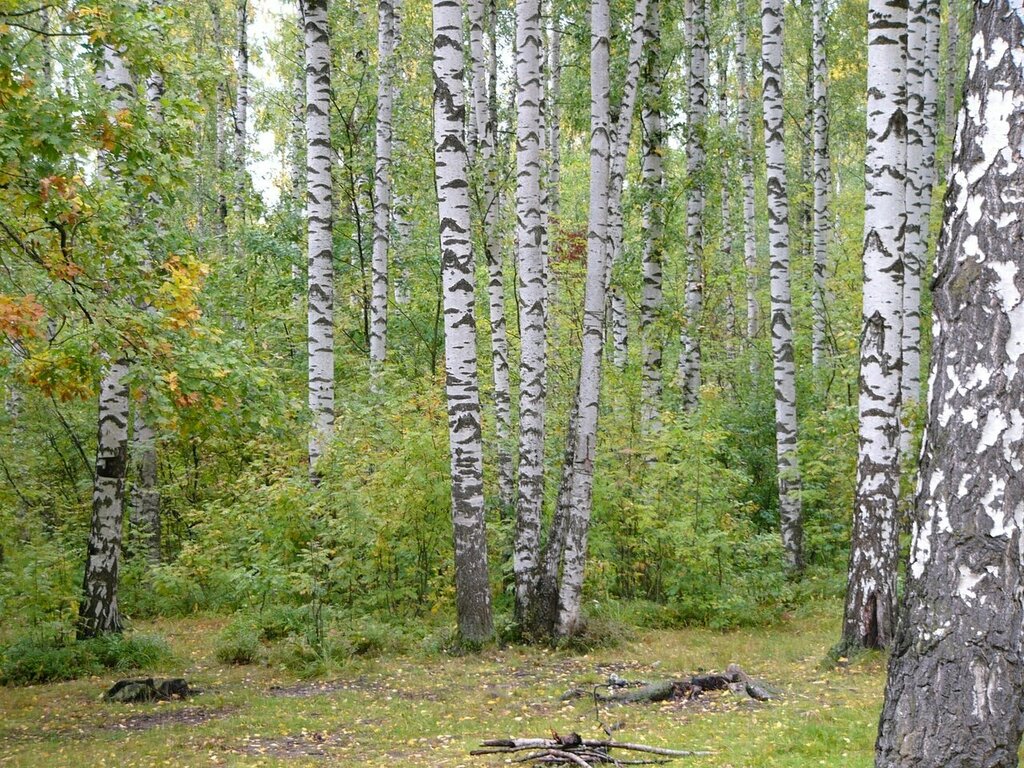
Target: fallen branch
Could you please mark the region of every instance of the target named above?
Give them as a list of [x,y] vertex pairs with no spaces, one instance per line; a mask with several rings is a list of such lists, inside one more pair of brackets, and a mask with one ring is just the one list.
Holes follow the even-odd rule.
[[731,690],[737,693],[744,693],[760,702],[777,698],[777,694],[745,673],[738,665],[733,664],[728,667],[725,673],[697,674],[687,678],[661,681],[653,683],[626,681],[613,674],[607,682],[610,693],[606,695],[580,688],[572,688],[562,696],[562,700],[592,696],[597,703],[630,703],[657,702],[671,700],[689,700],[697,698],[707,691],[720,690]]
[[611,755],[613,750],[636,752],[671,758],[712,755],[710,751],[679,750],[617,741],[583,739],[577,732],[565,736],[554,735],[551,739],[531,738],[493,739],[483,741],[480,748],[471,751],[469,755],[478,756],[501,754],[529,753],[515,758],[513,762],[545,764],[569,764],[587,768],[602,764],[629,765],[665,764],[669,760],[630,760]]

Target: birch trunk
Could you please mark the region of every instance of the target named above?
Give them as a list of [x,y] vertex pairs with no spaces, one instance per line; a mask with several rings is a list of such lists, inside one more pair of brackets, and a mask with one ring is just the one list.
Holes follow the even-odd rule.
[[234,143],[236,183],[234,210],[240,222],[244,216],[244,204],[246,189],[246,168],[247,138],[249,61],[248,40],[248,0],[237,0],[236,10],[237,28],[236,73],[237,78],[234,123]]
[[813,269],[814,281],[812,297],[813,320],[812,333],[812,367],[818,371],[825,365],[830,349],[827,336],[828,328],[828,304],[827,275],[829,228],[828,198],[830,186],[830,167],[828,143],[827,82],[827,66],[825,46],[825,12],[823,0],[812,0],[813,115]]
[[[119,356],[114,362],[105,359],[100,383],[97,444],[90,529],[83,580],[83,587],[78,609],[78,638],[83,639],[109,632],[120,632],[123,628],[117,598],[124,512],[124,488],[128,459],[129,390],[124,380],[128,372],[128,360]],[[130,108],[135,92],[135,85],[121,53],[111,45],[103,45],[103,60],[97,75],[97,83],[109,98],[109,114],[113,115]],[[109,158],[102,152],[98,161],[101,173],[105,173]]]
[[747,48],[748,38],[746,18],[746,0],[738,0],[737,66],[738,88],[737,123],[742,145],[740,162],[743,203],[742,230],[744,254],[746,293],[746,335],[750,356],[751,374],[757,371],[757,360],[752,348],[754,339],[758,332],[759,312],[757,297],[757,260],[753,138],[750,116],[750,100],[748,86],[748,59]]
[[561,95],[561,32],[557,20],[553,20],[550,33],[549,62],[548,67],[550,82],[546,114],[548,130],[548,178],[546,188],[547,193],[549,226],[558,226],[560,210],[561,144],[561,122],[559,102]]
[[703,308],[703,271],[705,194],[704,169],[705,157],[704,138],[707,109],[707,55],[706,0],[692,0],[693,11],[690,21],[692,27],[688,79],[689,108],[687,124],[687,207],[686,230],[687,275],[684,308],[684,322],[680,335],[680,354],[677,377],[684,409],[691,411],[696,409],[699,403],[701,380],[701,364],[700,327]]
[[369,329],[370,377],[376,381],[382,371],[386,355],[388,300],[388,268],[390,241],[392,194],[391,172],[393,140],[392,118],[394,97],[395,14],[393,0],[378,0],[378,77],[375,146],[373,221],[373,246],[371,264],[371,299]]
[[781,0],[762,0],[762,66],[764,129],[766,152],[769,237],[771,312],[771,329],[776,426],[776,446],[781,535],[788,568],[799,573],[803,566],[800,476],[797,452],[797,426],[795,369],[789,263],[789,217],[786,187],[786,169],[782,83],[783,39],[783,8]]
[[472,248],[468,166],[465,138],[464,62],[461,1],[433,0],[435,180],[437,185],[444,311],[446,378],[451,458],[452,514],[454,536],[456,608],[460,637],[473,645],[491,639],[493,632],[488,573],[482,471],[482,446],[476,351],[476,331],[474,313],[474,268]]
[[[492,22],[487,24],[484,0],[470,0],[469,5],[471,67],[472,71],[472,108],[479,130],[477,135],[478,155],[482,165],[482,188],[480,197],[483,241],[488,272],[488,303],[491,339],[491,354],[496,430],[499,497],[503,510],[511,509],[514,497],[514,468],[511,447],[511,392],[505,299],[504,263],[499,226],[500,203],[497,193],[498,171],[495,149],[497,116],[496,103],[490,98],[488,79],[488,58],[496,66],[494,47],[496,31]],[[485,55],[485,25],[491,41],[491,57]],[[539,405],[543,412],[543,391]]]
[[1018,764],[1024,694],[1024,606],[1020,585],[1024,579],[1024,364],[1024,253],[1024,223],[1021,214],[1024,167],[1019,160],[1024,138],[1024,10],[1008,0],[996,0],[976,6],[963,111],[960,115],[933,290],[934,340],[929,387],[927,424],[915,507],[910,559],[898,631],[894,642],[876,750],[878,768],[1015,768]]
[[132,490],[131,526],[133,537],[150,565],[158,565],[161,559],[161,537],[160,494],[157,485],[157,459],[156,434],[137,407],[135,414],[133,436],[135,459],[135,483]]
[[517,89],[516,168],[516,231],[521,348],[519,493],[513,559],[516,595],[516,616],[522,622],[528,617],[537,577],[541,521],[544,493],[545,378],[546,354],[546,294],[541,177],[542,170],[541,113],[543,62],[540,0],[516,0],[516,85]]
[[609,272],[605,284],[609,286],[611,327],[613,343],[613,362],[620,370],[626,366],[628,353],[628,323],[625,298],[618,281],[614,281],[612,271],[621,258],[624,223],[621,200],[624,183],[633,118],[638,93],[649,12],[649,0],[637,0],[634,9],[627,63],[627,68],[617,120],[612,124],[608,211],[608,232],[609,252],[606,258],[606,268]]
[[927,260],[932,189],[935,178],[935,144],[937,77],[936,69],[938,46],[939,4],[934,0],[914,0],[910,6],[908,19],[906,193],[906,220],[904,262],[901,398],[901,432],[900,455],[910,458],[912,435],[906,416],[915,408],[920,396],[921,382],[921,306],[922,278]]
[[564,637],[580,630],[582,618],[580,608],[592,498],[593,475],[595,459],[603,342],[607,262],[609,248],[608,223],[610,140],[610,89],[609,66],[610,11],[608,0],[591,0],[591,50],[590,61],[591,117],[590,168],[587,252],[587,273],[584,302],[582,351],[577,399],[578,415],[574,446],[569,512],[564,539],[562,576],[559,588],[557,634]]
[[863,262],[864,271],[859,404],[859,450],[842,646],[852,649],[889,647],[894,632],[898,542],[900,369],[902,349],[904,211],[906,156],[906,6],[871,0],[868,7],[868,77],[866,178]]
[[660,427],[659,413],[662,390],[662,340],[659,322],[663,305],[663,274],[665,181],[664,170],[665,134],[663,122],[662,70],[660,64],[660,3],[656,0],[651,7],[644,76],[644,97],[642,109],[643,143],[642,179],[644,198],[642,227],[645,237],[642,259],[643,285],[640,313],[640,332],[642,347],[641,421],[645,432],[656,432]]
[[307,315],[308,341],[308,405],[314,421],[309,441],[309,456],[311,475],[316,481],[316,464],[331,439],[334,422],[334,337],[333,233],[332,154],[329,119],[331,79],[327,0],[302,0],[303,18],[305,36],[307,171],[306,193],[308,302]]

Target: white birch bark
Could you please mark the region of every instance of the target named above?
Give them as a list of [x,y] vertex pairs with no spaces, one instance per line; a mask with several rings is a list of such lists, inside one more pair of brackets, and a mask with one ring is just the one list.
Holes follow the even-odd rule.
[[135,482],[132,489],[131,526],[134,541],[139,547],[150,565],[160,564],[161,556],[161,539],[160,494],[157,484],[157,457],[156,434],[141,412],[141,407],[137,406],[135,414],[133,434],[135,473]]
[[302,0],[302,14],[305,34],[307,170],[306,194],[308,303],[307,310],[308,354],[308,405],[314,421],[309,441],[309,458],[312,477],[316,479],[316,464],[331,439],[334,422],[334,342],[333,228],[332,153],[330,142],[330,100],[331,78],[327,0]]
[[789,213],[786,189],[786,165],[784,135],[784,112],[782,88],[783,70],[783,6],[781,0],[762,0],[762,66],[764,133],[766,150],[769,238],[771,313],[770,327],[772,344],[776,426],[776,447],[781,533],[787,566],[796,572],[803,568],[800,474],[797,452],[797,427],[795,367],[789,264]]
[[376,380],[382,371],[386,356],[388,303],[388,266],[391,235],[392,180],[391,175],[393,140],[392,118],[394,99],[395,14],[393,0],[378,0],[378,76],[375,146],[373,217],[373,245],[371,263],[371,297],[369,327],[369,346],[371,379]]
[[649,13],[649,0],[637,0],[634,6],[626,73],[617,119],[612,127],[608,212],[609,253],[607,259],[610,316],[613,347],[613,362],[620,370],[626,366],[628,354],[628,323],[625,296],[612,271],[620,261],[623,246],[624,222],[621,200],[623,190],[633,119],[639,88],[644,46]]
[[248,0],[237,0],[236,11],[237,32],[236,63],[236,94],[234,120],[234,158],[236,178],[236,185],[234,207],[236,216],[240,218],[244,217],[244,203],[247,184],[246,160],[248,139],[247,134],[247,127],[249,96],[249,66],[248,33],[249,15]]
[[580,607],[591,509],[601,375],[608,250],[608,213],[611,137],[609,109],[610,94],[609,61],[610,13],[608,0],[590,0],[591,44],[590,69],[591,93],[591,124],[587,272],[584,302],[583,343],[577,399],[578,415],[574,444],[569,517],[564,538],[562,578],[559,587],[557,634],[564,637],[579,631],[582,619]]
[[932,190],[935,177],[935,149],[937,78],[936,70],[939,32],[939,3],[934,0],[914,0],[910,6],[908,18],[906,192],[906,222],[904,256],[901,399],[901,456],[908,457],[911,450],[912,434],[906,417],[919,401],[921,385],[921,305],[922,279],[927,261]]
[[932,293],[934,341],[928,391],[927,421],[913,520],[911,551],[876,749],[876,766],[883,768],[973,768],[977,766],[1017,767],[1022,730],[1021,704],[1024,693],[1024,606],[1021,589],[1024,573],[1024,265],[1024,166],[1021,162],[1024,129],[1024,9],[1012,0],[977,3],[967,71],[964,108],[960,112]]
[[528,617],[537,577],[544,488],[545,380],[546,364],[546,294],[541,177],[542,169],[542,102],[543,52],[541,34],[541,0],[516,0],[516,115],[516,231],[521,349],[519,492],[513,558],[516,595],[516,615],[521,622]]
[[474,268],[472,248],[468,163],[465,141],[465,100],[463,90],[464,57],[461,2],[457,0],[433,0],[433,37],[435,177],[437,187],[444,309],[446,380],[451,458],[452,514],[454,535],[456,608],[460,637],[470,643],[483,643],[493,635],[487,560],[482,468],[483,463],[474,312]]
[[[82,593],[79,604],[77,634],[82,639],[109,632],[121,632],[122,624],[117,598],[124,512],[124,488],[128,459],[129,392],[125,380],[129,365],[127,359],[120,357],[113,361],[104,356],[98,406],[98,429],[91,518]],[[130,108],[135,92],[135,85],[122,54],[112,44],[103,45],[103,60],[95,79],[109,99],[109,113],[113,115]],[[102,152],[99,159],[100,173],[113,175],[116,171],[106,169],[110,159]]]
[[[488,306],[491,340],[491,362],[494,392],[499,498],[503,509],[510,509],[514,501],[514,470],[511,446],[511,390],[505,304],[504,263],[499,225],[500,203],[497,192],[498,170],[495,151],[496,133],[496,103],[490,97],[488,83],[488,65],[496,66],[494,50],[496,30],[487,22],[484,0],[469,0],[469,14],[472,96],[472,109],[478,129],[476,140],[481,169],[480,218],[482,225],[482,238],[488,272]],[[492,52],[489,58],[485,52],[485,30],[490,39]],[[539,405],[543,412],[543,392]]]
[[737,121],[742,147],[740,158],[741,182],[743,201],[742,227],[746,291],[746,337],[750,359],[751,374],[757,371],[757,359],[751,348],[758,331],[759,309],[757,297],[758,275],[756,234],[753,138],[750,115],[750,99],[748,87],[748,58],[747,49],[748,37],[745,8],[747,0],[738,0],[737,65],[738,90]]
[[703,277],[705,186],[703,176],[705,157],[704,138],[707,109],[707,55],[706,0],[692,0],[693,13],[690,19],[692,40],[688,70],[688,93],[689,107],[687,123],[687,198],[686,239],[687,273],[684,307],[684,320],[680,335],[680,353],[677,375],[683,407],[692,411],[698,406],[701,386],[701,364],[700,327],[703,308]]
[[643,145],[642,178],[644,197],[642,228],[645,234],[642,262],[643,282],[639,324],[642,349],[641,423],[645,432],[656,432],[660,427],[660,404],[662,392],[662,356],[663,344],[659,322],[663,305],[663,280],[665,180],[664,168],[665,136],[663,116],[662,72],[660,62],[660,1],[655,0],[650,10],[644,79],[644,97],[642,107]]
[[548,73],[549,71],[550,85],[545,115],[548,129],[548,177],[546,186],[549,227],[558,225],[560,210],[561,153],[561,119],[559,102],[561,97],[561,30],[558,21],[553,18],[550,34]]
[[827,286],[828,245],[829,239],[829,211],[830,167],[828,143],[827,84],[827,67],[825,45],[825,17],[824,0],[812,0],[813,114],[813,277],[812,309],[813,313],[812,338],[812,367],[819,371],[825,364],[830,351],[827,334],[829,297]]
[[887,648],[895,631],[895,608],[898,543],[900,369],[902,350],[904,210],[906,158],[906,5],[891,4],[883,0],[870,0],[868,8],[868,67],[866,184],[863,259],[864,276],[860,368],[858,465],[842,644],[849,648]]

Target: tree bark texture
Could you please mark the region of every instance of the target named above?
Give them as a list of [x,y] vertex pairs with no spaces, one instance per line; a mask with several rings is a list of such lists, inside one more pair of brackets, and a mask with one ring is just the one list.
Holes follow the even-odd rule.
[[144,555],[150,565],[160,564],[161,556],[161,537],[160,494],[157,484],[157,457],[156,434],[137,406],[135,411],[133,435],[135,472],[135,480],[132,490],[132,500],[130,521],[134,548]]
[[446,382],[449,422],[452,511],[455,557],[455,580],[457,623],[462,640],[477,644],[492,638],[493,628],[487,560],[487,546],[484,519],[483,464],[474,307],[474,275],[468,165],[465,137],[464,57],[461,2],[457,0],[433,0],[435,184],[437,188],[444,313]]
[[906,157],[906,4],[870,0],[868,8],[868,79],[866,179],[863,260],[864,271],[859,404],[859,451],[842,645],[849,648],[887,648],[894,634],[898,542],[899,456],[903,294],[903,255],[906,214],[904,209]]
[[783,8],[781,0],[762,0],[762,66],[764,129],[766,151],[771,303],[771,330],[776,428],[776,447],[781,533],[787,564],[795,572],[803,568],[800,475],[797,452],[796,374],[795,368],[790,280],[789,210],[786,189],[786,165],[784,135],[784,112],[782,88],[783,34]]
[[235,215],[241,219],[244,215],[244,203],[246,188],[246,168],[247,138],[249,62],[248,37],[249,9],[248,0],[237,0],[236,11],[237,32],[236,59],[236,94],[234,120],[234,156],[236,178],[235,199],[234,203]]
[[825,40],[825,12],[823,0],[813,0],[812,7],[813,115],[813,208],[812,212],[813,244],[813,282],[812,303],[813,315],[812,338],[812,367],[819,371],[825,364],[830,351],[828,336],[828,313],[829,297],[827,285],[828,266],[829,216],[830,165],[828,144],[827,66]]
[[746,292],[746,338],[750,355],[751,373],[757,372],[757,357],[752,352],[753,341],[758,331],[759,309],[757,297],[758,273],[757,258],[753,139],[750,114],[750,101],[748,79],[748,59],[747,48],[748,42],[746,0],[739,0],[737,24],[737,68],[738,90],[737,123],[742,144],[740,162],[743,209],[742,223]]
[[911,552],[898,632],[894,642],[876,752],[876,767],[886,768],[1015,768],[1024,716],[1024,478],[1024,256],[1019,245],[1024,241],[1024,165],[1021,161],[1024,131],[1024,10],[1007,0],[977,4],[963,107],[959,118],[933,290],[934,340],[929,384],[927,423],[915,506]]

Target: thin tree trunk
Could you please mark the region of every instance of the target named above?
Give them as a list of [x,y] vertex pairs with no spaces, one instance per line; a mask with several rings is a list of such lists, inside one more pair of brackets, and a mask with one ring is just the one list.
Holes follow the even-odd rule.
[[371,265],[371,298],[369,332],[369,345],[371,378],[376,380],[382,371],[386,355],[388,300],[388,267],[390,240],[392,193],[391,171],[393,140],[392,117],[394,98],[395,13],[392,0],[378,0],[378,78],[375,147],[373,218],[373,247]]
[[650,10],[649,37],[647,41],[644,80],[644,97],[642,109],[643,139],[642,181],[644,192],[644,201],[642,226],[645,236],[642,260],[643,286],[640,313],[640,332],[642,347],[641,421],[645,432],[657,432],[660,427],[660,404],[662,392],[662,330],[659,323],[663,304],[663,281],[662,276],[665,187],[664,167],[665,137],[663,118],[662,72],[660,60],[660,1],[655,0]]
[[332,436],[334,421],[334,337],[333,233],[332,152],[330,142],[330,102],[331,74],[327,0],[302,0],[305,42],[306,84],[307,187],[306,217],[307,221],[308,297],[307,321],[308,335],[308,401],[314,424],[309,438],[309,457],[311,476],[316,479],[316,465]]
[[737,119],[742,146],[740,161],[743,202],[742,231],[743,235],[746,293],[746,335],[750,356],[751,373],[757,373],[757,357],[752,351],[753,341],[758,331],[759,311],[757,296],[757,260],[755,194],[753,152],[753,139],[750,116],[750,100],[748,86],[748,63],[747,46],[748,38],[746,18],[746,0],[738,0],[737,68],[738,84],[738,96]]
[[452,515],[454,536],[456,609],[460,637],[472,644],[488,641],[493,635],[484,516],[480,407],[476,363],[476,331],[474,313],[474,268],[472,248],[468,164],[465,140],[465,100],[463,90],[464,59],[461,2],[433,0],[435,177],[437,185],[444,308],[446,379],[451,457]]
[[813,34],[812,48],[813,70],[813,265],[814,283],[812,297],[813,318],[812,335],[812,365],[815,370],[822,370],[830,351],[827,335],[828,304],[827,275],[829,228],[828,198],[830,186],[830,168],[828,144],[827,83],[827,66],[825,44],[825,17],[824,0],[812,0]]
[[906,158],[906,8],[880,0],[870,0],[868,8],[868,78],[866,179],[864,237],[863,331],[861,336],[858,465],[842,644],[849,649],[888,647],[894,634],[898,544],[900,364],[902,351],[904,211]]
[[236,183],[234,207],[235,214],[241,221],[244,216],[244,206],[247,183],[246,161],[247,151],[248,88],[249,72],[248,31],[249,16],[248,0],[237,0],[236,10],[237,28],[236,73],[237,78],[234,123],[234,142]]
[[911,552],[897,635],[893,647],[876,751],[878,768],[1016,768],[1024,718],[1024,605],[1021,593],[1024,568],[1024,422],[1020,404],[1024,401],[1024,269],[1024,228],[1019,191],[1024,189],[1024,169],[1018,150],[1024,143],[1024,72],[1019,55],[1024,48],[1024,11],[1007,0],[976,4],[964,109],[960,117],[932,295],[935,324],[926,432],[914,516]]
[[135,459],[135,482],[132,490],[131,525],[134,540],[139,542],[142,551],[150,565],[159,564],[161,559],[161,539],[160,494],[157,484],[157,453],[155,432],[141,413],[141,409],[137,406],[135,414],[133,436]]
[[519,493],[513,559],[516,595],[516,616],[521,623],[528,617],[537,577],[541,520],[544,492],[545,377],[546,369],[546,304],[545,260],[542,245],[543,233],[541,175],[542,171],[541,112],[543,65],[540,0],[516,0],[516,84],[517,88],[516,173],[517,254],[520,316],[521,356]]
[[906,211],[903,302],[900,455],[910,459],[912,433],[907,416],[915,409],[920,397],[921,381],[921,283],[927,260],[932,189],[935,178],[935,149],[937,78],[935,67],[938,51],[939,3],[935,0],[915,0],[910,6],[908,28],[907,92]]
[[[215,219],[215,230],[218,241],[222,246],[226,244],[228,207],[225,185],[228,174],[227,165],[228,145],[226,119],[226,112],[228,101],[227,87],[223,73],[218,73],[214,99],[215,147],[217,209]],[[224,62],[224,40],[219,5],[219,0],[210,0],[210,8],[214,42],[217,62]]]
[[947,179],[953,152],[953,142],[955,130],[957,84],[960,74],[958,61],[959,37],[959,3],[955,0],[947,0],[947,23],[946,52],[944,86],[944,133],[950,149],[946,162]]
[[559,103],[561,96],[561,31],[557,20],[553,19],[550,33],[549,64],[548,68],[550,81],[550,86],[547,103],[546,118],[548,130],[548,178],[546,188],[548,199],[548,208],[549,224],[557,227],[560,213],[561,142],[561,119]]
[[703,277],[705,187],[704,174],[705,153],[704,138],[707,109],[707,55],[706,0],[693,0],[692,29],[692,41],[688,71],[689,116],[687,122],[687,209],[686,228],[687,276],[684,307],[684,321],[680,336],[680,354],[677,375],[684,409],[691,411],[698,407],[701,385],[701,363],[700,328],[703,309]]
[[610,102],[609,56],[610,12],[608,0],[591,0],[591,54],[590,58],[591,110],[590,174],[588,225],[587,272],[584,303],[583,340],[577,401],[579,415],[574,443],[569,517],[566,524],[556,633],[564,637],[579,631],[582,619],[580,608],[592,498],[603,345],[607,260],[609,254],[608,215],[611,137],[609,108]]
[[[736,354],[736,303],[733,276],[733,263],[734,234],[732,227],[732,201],[728,180],[732,177],[730,153],[722,153],[718,173],[723,180],[720,196],[720,242],[721,260],[727,270],[729,277],[726,287],[725,304],[725,349],[728,359],[733,360]],[[717,86],[717,117],[720,136],[726,136],[729,130],[728,75],[730,54],[729,45],[722,45],[716,52]]]
[[766,149],[771,297],[771,329],[776,426],[776,446],[781,535],[788,567],[796,573],[803,568],[801,486],[797,450],[796,381],[789,268],[790,256],[788,201],[786,191],[786,166],[784,136],[784,113],[782,87],[783,37],[783,9],[781,0],[762,0],[762,71],[765,145]]
[[[488,271],[488,303],[491,339],[491,358],[494,395],[499,497],[503,510],[511,509],[514,497],[514,469],[511,445],[511,391],[506,317],[505,312],[504,265],[499,227],[500,203],[497,192],[498,171],[495,150],[497,120],[496,103],[490,98],[488,83],[488,58],[493,61],[496,31],[491,23],[487,23],[484,0],[470,0],[469,4],[472,99],[472,110],[479,128],[476,138],[479,158],[482,166],[482,190],[479,196],[484,248]],[[485,55],[485,26],[491,41],[491,57]],[[543,410],[543,393],[540,406]]]

